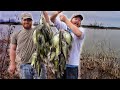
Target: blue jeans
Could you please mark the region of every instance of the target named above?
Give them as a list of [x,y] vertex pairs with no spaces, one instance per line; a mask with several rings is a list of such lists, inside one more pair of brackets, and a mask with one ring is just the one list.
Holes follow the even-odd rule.
[[32,64],[23,64],[21,65],[20,66],[20,79],[47,79],[46,69],[45,65],[42,64],[42,66],[41,69],[42,67],[41,72],[41,76],[38,76],[37,72],[36,71],[31,65]]
[[78,66],[70,65],[66,65],[66,71],[65,69],[64,74],[62,78],[63,79],[78,79]]

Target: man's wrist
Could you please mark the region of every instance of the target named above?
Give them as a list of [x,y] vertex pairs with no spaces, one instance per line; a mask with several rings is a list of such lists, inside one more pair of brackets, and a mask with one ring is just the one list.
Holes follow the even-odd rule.
[[61,12],[56,11],[55,14],[56,15],[57,15]]
[[56,17],[59,13],[57,12],[55,13]]
[[67,19],[64,21],[67,25],[69,22],[69,20]]

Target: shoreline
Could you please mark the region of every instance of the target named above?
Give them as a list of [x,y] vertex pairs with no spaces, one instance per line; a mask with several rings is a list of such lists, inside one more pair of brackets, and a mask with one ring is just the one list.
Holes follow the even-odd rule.
[[[120,27],[108,27],[102,26],[90,25],[81,25],[82,27],[87,28],[100,29],[115,29],[120,30]],[[21,23],[19,22],[0,22],[0,24],[11,25],[21,25]],[[39,24],[32,24],[36,26],[37,25]]]

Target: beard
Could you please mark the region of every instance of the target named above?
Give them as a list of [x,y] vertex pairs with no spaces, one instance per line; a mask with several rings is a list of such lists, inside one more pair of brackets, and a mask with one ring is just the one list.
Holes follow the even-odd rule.
[[32,26],[31,25],[27,26],[23,25],[24,29],[28,29],[27,30],[31,29]]

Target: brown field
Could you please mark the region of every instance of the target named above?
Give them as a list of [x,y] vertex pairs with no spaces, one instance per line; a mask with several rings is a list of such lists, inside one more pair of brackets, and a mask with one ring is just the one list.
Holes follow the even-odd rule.
[[109,50],[109,54],[104,52],[104,48],[101,53],[100,51],[99,53],[99,49],[97,53],[91,54],[90,51],[83,51],[85,52],[81,54],[81,61],[80,66],[81,64],[80,72],[81,70],[79,77],[83,79],[119,79],[120,77],[120,62],[118,58],[116,56],[113,50],[110,52]]

